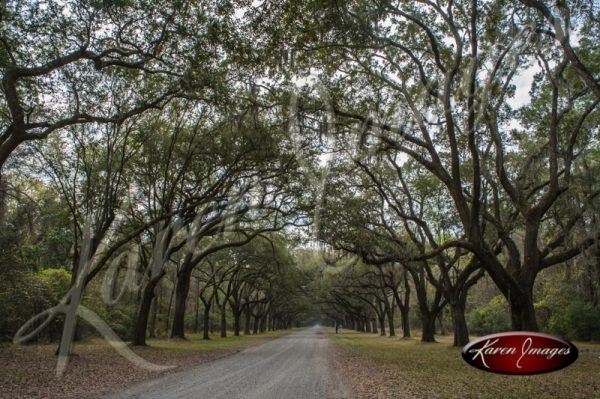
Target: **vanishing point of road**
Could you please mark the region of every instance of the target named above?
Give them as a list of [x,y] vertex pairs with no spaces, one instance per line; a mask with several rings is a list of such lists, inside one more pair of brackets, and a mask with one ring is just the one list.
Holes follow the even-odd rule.
[[326,335],[317,327],[293,333],[244,350],[236,354],[183,371],[139,384],[113,397],[115,399],[135,398],[146,399],[279,399],[346,398],[349,392],[330,365],[331,348]]

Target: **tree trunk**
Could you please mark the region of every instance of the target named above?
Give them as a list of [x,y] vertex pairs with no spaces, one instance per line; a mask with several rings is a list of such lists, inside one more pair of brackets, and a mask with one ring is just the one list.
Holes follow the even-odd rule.
[[148,335],[149,338],[156,338],[157,334],[156,333],[156,325],[158,310],[159,305],[161,296],[160,293],[160,289],[159,292],[159,296],[155,295],[152,302],[152,305],[150,321]]
[[424,269],[422,268],[417,271],[413,269],[409,269],[410,274],[412,275],[418,302],[422,324],[422,342],[435,342],[435,323],[438,314],[442,307],[441,305],[442,293],[440,289],[436,289],[435,293],[435,297],[431,302],[428,298],[427,293],[427,281],[424,275]]
[[422,337],[421,342],[435,342],[435,325],[436,317],[428,313],[427,314],[423,313],[421,316],[422,322]]
[[151,306],[154,301],[153,300],[155,296],[154,292],[156,287],[165,273],[163,273],[148,281],[148,282],[144,288],[141,297],[140,303],[133,334],[133,339],[132,341],[133,345],[137,345],[142,346],[146,345],[146,334]]
[[404,267],[403,274],[404,294],[404,298],[402,299],[398,291],[398,287],[393,288],[393,294],[398,307],[400,311],[401,322],[403,334],[403,338],[410,338],[411,336],[409,316],[410,310],[410,286],[408,278],[408,273]]
[[226,312],[226,303],[227,303],[224,299],[222,306],[221,305],[220,325],[220,335],[223,339],[227,337],[227,333]]
[[443,320],[444,314],[443,310],[439,312],[437,318],[440,328],[440,335],[445,336],[446,334],[446,329]]
[[394,314],[393,307],[388,307],[386,310],[387,316],[388,314],[387,320],[388,318],[389,336],[391,337],[396,336],[394,322]]
[[248,304],[247,303],[245,314],[244,333],[244,335],[250,335],[251,315],[251,306]]
[[140,346],[146,346],[146,335],[148,320],[152,302],[154,297],[154,285],[149,282],[146,286],[143,291],[142,298],[139,308],[134,328],[132,344]]
[[240,336],[240,325],[241,313],[237,307],[234,310],[232,307],[232,312],[234,321],[233,328],[234,332],[234,336]]
[[168,334],[169,329],[169,325],[173,300],[174,298],[176,286],[173,286],[169,299],[169,300],[165,321],[165,334]]
[[453,324],[454,336],[454,340],[453,345],[460,347],[467,345],[469,341],[469,336],[468,329],[465,316],[465,302],[458,301],[450,304],[452,318]]
[[379,316],[378,316],[380,327],[380,336],[386,336],[385,325],[385,316],[383,315]]
[[[520,279],[516,277],[512,280],[503,277],[497,270],[503,267],[495,264],[500,263],[494,254],[484,253],[481,258],[482,265],[489,265],[485,269],[496,285],[500,290],[506,299],[510,307],[512,329],[516,331],[538,331],[538,327],[536,319],[532,295],[533,285],[537,273],[531,272],[528,278]],[[539,260],[536,253],[537,249],[537,240],[532,240],[526,231],[524,255],[524,264],[529,269],[539,270]],[[527,240],[535,242],[527,244]],[[531,227],[527,225],[527,230]]]
[[531,292],[523,295],[511,295],[509,302],[511,315],[512,329],[516,331],[538,331],[538,328],[535,313],[532,295]]
[[[216,317],[215,316],[215,310],[218,306],[218,300],[217,302],[215,299],[217,306],[211,306],[211,310],[210,308],[211,314],[209,320],[210,320],[214,321]],[[210,322],[209,325],[209,329],[211,334],[214,334],[214,322]]]
[[401,316],[401,320],[403,333],[403,337],[405,338],[409,338],[411,337],[410,324],[409,317],[410,309],[408,306],[404,306],[400,308]]
[[259,317],[257,316],[253,316],[253,335],[257,335],[259,330]]
[[259,329],[260,333],[264,333],[266,330],[266,326],[268,315],[269,314],[266,314],[261,317],[259,325]]
[[205,340],[209,340],[210,338],[209,333],[210,319],[211,301],[208,302],[203,304],[205,305],[203,315],[203,339]]
[[200,292],[200,280],[201,279],[197,278],[197,286],[195,302],[195,316],[194,329],[194,333],[198,333],[199,329],[199,310],[200,298],[199,300]]
[[172,329],[171,334],[171,338],[180,338],[185,339],[185,316],[187,296],[188,296],[190,285],[191,273],[192,269],[184,267],[179,274],[177,280],[175,299],[175,306]]
[[3,180],[1,168],[0,170],[0,226],[4,227],[5,222],[6,208],[6,202],[8,186],[5,178]]

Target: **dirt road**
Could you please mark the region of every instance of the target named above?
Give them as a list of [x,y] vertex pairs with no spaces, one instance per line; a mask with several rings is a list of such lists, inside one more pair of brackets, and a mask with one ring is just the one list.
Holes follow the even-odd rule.
[[258,346],[244,350],[237,354],[181,372],[146,382],[113,396],[113,399],[135,398],[154,399],[170,398],[209,399],[270,399],[346,398],[349,392],[331,367],[329,344],[327,337],[317,326],[307,330],[293,333]]

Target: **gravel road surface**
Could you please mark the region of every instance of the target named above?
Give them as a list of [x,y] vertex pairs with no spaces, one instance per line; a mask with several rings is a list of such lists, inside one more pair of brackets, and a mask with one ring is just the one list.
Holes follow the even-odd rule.
[[329,343],[326,335],[317,327],[293,333],[258,346],[252,347],[231,356],[184,371],[145,382],[111,397],[113,399],[135,398],[154,399],[172,399],[177,398],[200,399],[298,399],[321,398],[341,399],[349,396],[348,390],[331,367]]

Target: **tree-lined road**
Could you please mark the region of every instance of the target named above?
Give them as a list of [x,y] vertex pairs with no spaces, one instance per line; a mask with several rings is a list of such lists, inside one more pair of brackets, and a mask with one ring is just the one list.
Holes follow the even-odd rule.
[[343,398],[348,396],[348,391],[329,364],[328,357],[330,350],[326,335],[317,326],[310,329],[293,333],[261,345],[247,349],[237,354],[181,372],[140,384],[112,397],[112,399],[139,398],[150,399],[174,398],[207,399],[233,399],[237,398],[252,399],[276,399]]

